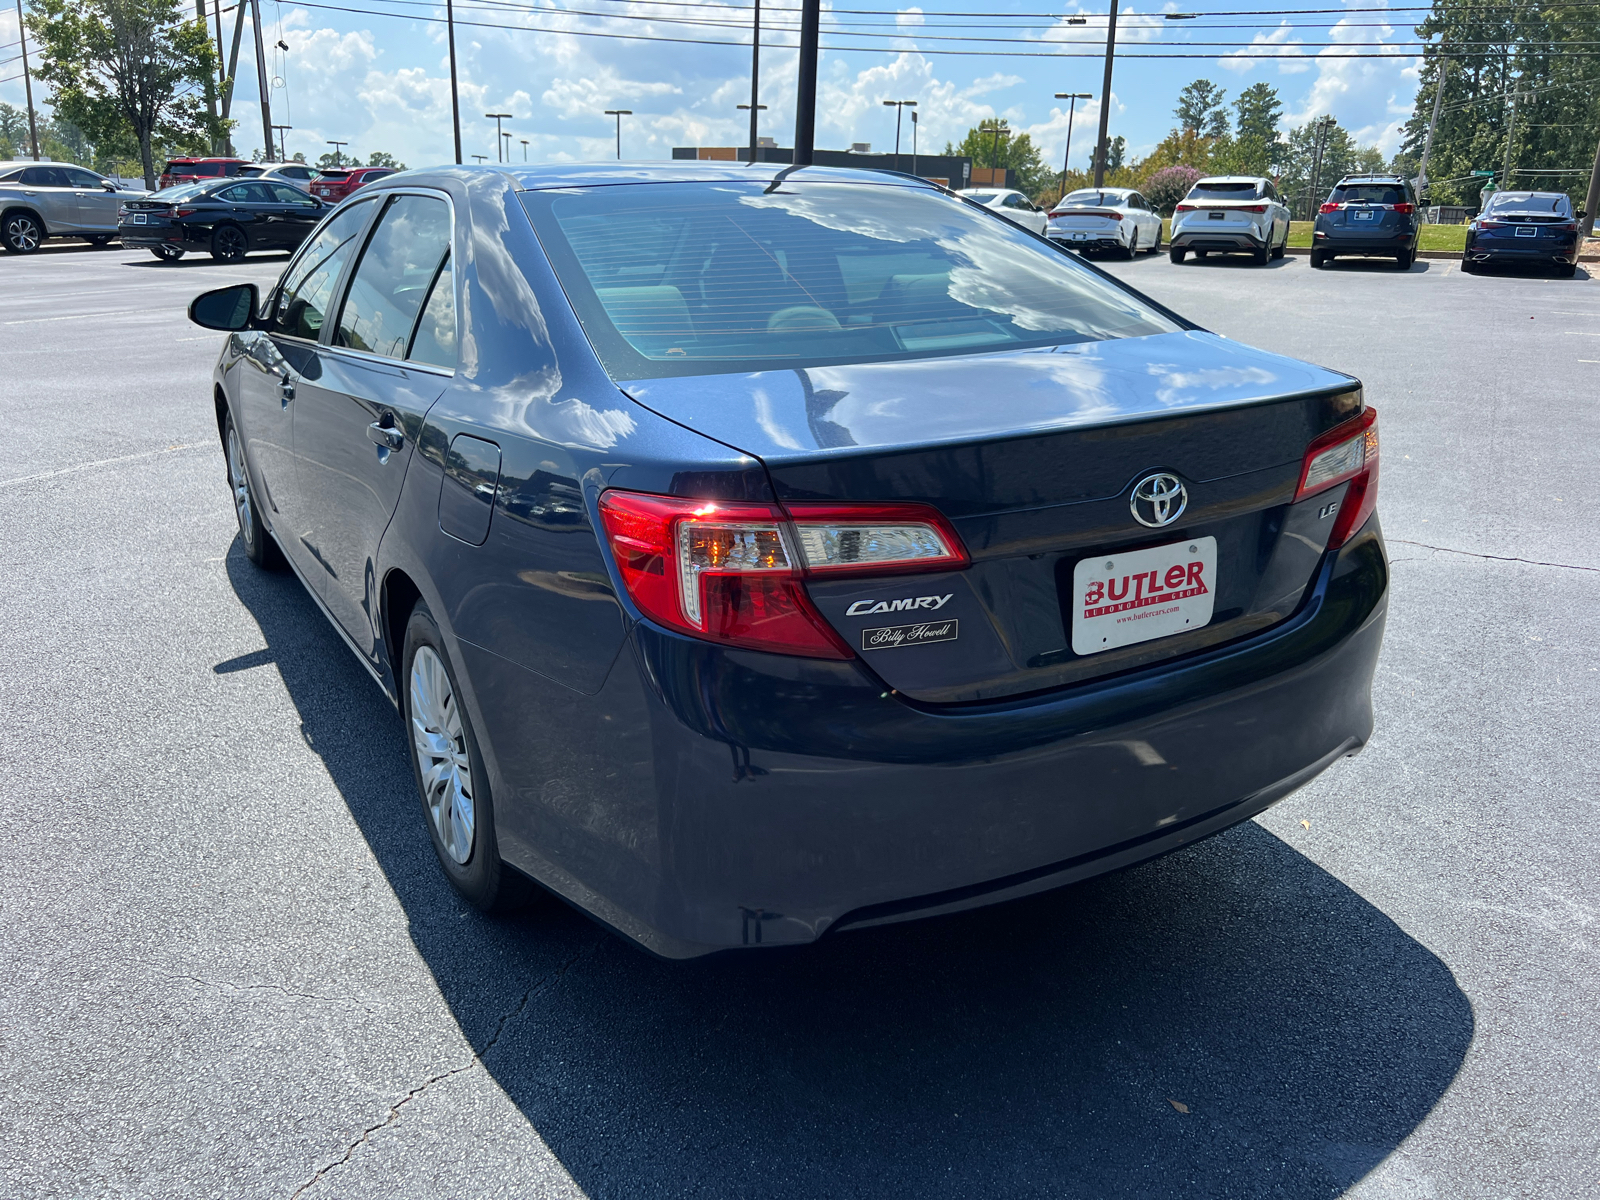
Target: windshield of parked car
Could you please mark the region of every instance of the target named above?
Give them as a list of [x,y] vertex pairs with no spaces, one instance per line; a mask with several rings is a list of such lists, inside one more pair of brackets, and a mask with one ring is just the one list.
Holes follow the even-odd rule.
[[1094,207],[1125,202],[1125,193],[1090,189],[1071,192],[1056,207]]
[[1179,325],[1079,263],[1014,226],[932,190],[911,187],[789,180],[769,186],[736,182],[611,186],[524,192],[523,201],[585,330],[613,378],[625,379],[897,359],[1051,345],[1173,332]]
[[1202,180],[1195,184],[1186,199],[1193,200],[1252,200],[1262,198],[1259,186],[1253,182],[1208,181]]
[[1546,213],[1565,217],[1570,211],[1570,199],[1564,194],[1547,194],[1512,192],[1496,193],[1490,200],[1486,212],[1498,212],[1513,211],[1529,213]]
[[1394,185],[1384,184],[1350,184],[1335,187],[1330,196],[1330,203],[1363,203],[1389,205],[1403,203],[1405,199],[1400,188]]

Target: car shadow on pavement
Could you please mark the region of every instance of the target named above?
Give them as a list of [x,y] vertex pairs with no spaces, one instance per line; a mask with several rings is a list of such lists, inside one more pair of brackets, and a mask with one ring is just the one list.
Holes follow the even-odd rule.
[[[267,648],[217,670],[275,664],[302,723],[405,911],[416,951],[486,1069],[588,1196],[885,1196],[1337,1196],[1373,1169],[1419,1125],[1449,1087],[1474,1037],[1473,1011],[1445,964],[1368,902],[1255,822],[1141,868],[984,911],[830,937],[811,947],[735,954],[679,963],[654,960],[547,897],[511,919],[481,918],[454,895],[436,864],[410,777],[399,718],[291,576],[252,569],[236,541],[226,563],[235,592],[261,628]],[[453,1064],[417,1061],[416,1085]],[[505,1192],[519,1191],[508,1161]]]
[[171,270],[201,267],[236,267],[261,263],[287,262],[292,252],[286,251],[260,252],[249,254],[243,259],[231,261],[218,261],[205,251],[186,253],[183,258],[176,260],[161,259],[151,255],[145,257],[127,260],[123,264],[131,267],[164,270]]

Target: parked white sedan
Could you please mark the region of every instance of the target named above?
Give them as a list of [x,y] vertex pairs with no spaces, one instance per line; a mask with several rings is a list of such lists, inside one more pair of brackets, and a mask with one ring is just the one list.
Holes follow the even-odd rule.
[[960,191],[959,195],[994,211],[1000,215],[1024,228],[1041,235],[1045,233],[1048,220],[1045,211],[1032,203],[1023,193],[1008,189],[979,188]]
[[1047,235],[1050,239],[1078,251],[1115,250],[1131,258],[1138,251],[1155,252],[1161,248],[1162,219],[1141,194],[1131,189],[1089,188],[1068,193],[1050,210]]

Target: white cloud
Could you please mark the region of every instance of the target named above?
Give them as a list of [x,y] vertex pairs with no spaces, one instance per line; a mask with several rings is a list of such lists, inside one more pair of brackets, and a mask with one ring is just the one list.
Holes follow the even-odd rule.
[[1304,39],[1294,35],[1292,27],[1285,21],[1270,34],[1255,33],[1249,48],[1231,52],[1221,57],[1219,64],[1225,69],[1241,73],[1250,71],[1265,59],[1276,58],[1279,74],[1299,74],[1311,70],[1311,63],[1302,47]]

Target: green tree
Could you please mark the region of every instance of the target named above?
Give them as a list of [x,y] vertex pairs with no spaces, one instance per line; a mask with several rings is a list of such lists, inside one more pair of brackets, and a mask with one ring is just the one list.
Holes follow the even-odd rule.
[[370,167],[386,167],[401,170],[406,169],[406,164],[397,161],[393,155],[387,152],[376,151],[369,155],[366,165]]
[[203,25],[183,15],[178,0],[34,0],[28,24],[37,39],[41,59],[36,76],[53,86],[52,105],[56,118],[69,121],[93,141],[112,141],[129,133],[136,142],[147,189],[155,187],[154,143],[159,139],[207,146],[223,132],[205,111],[204,88],[215,67],[215,51]]
[[1237,138],[1241,142],[1254,137],[1265,148],[1269,158],[1281,141],[1279,126],[1283,105],[1275,88],[1263,81],[1252,85],[1243,91],[1233,104],[1237,117],[1236,124]]
[[1206,137],[1220,137],[1229,131],[1229,120],[1225,101],[1226,91],[1205,79],[1197,79],[1181,90],[1174,113],[1182,130]]
[[1010,169],[1015,172],[1016,189],[1034,197],[1048,190],[1053,197],[1059,184],[1059,173],[1043,162],[1039,149],[1027,133],[1012,130],[1005,120],[999,120],[1001,131],[998,137],[991,131],[975,127],[970,129],[959,144],[946,142],[944,154],[970,157],[975,166]]
[[323,153],[318,159],[316,164],[318,168],[323,170],[347,168],[360,165],[359,156],[349,153],[336,152]]
[[1126,139],[1122,136],[1109,139],[1106,158],[1106,166],[1108,171],[1119,171],[1124,166],[1126,153]]

